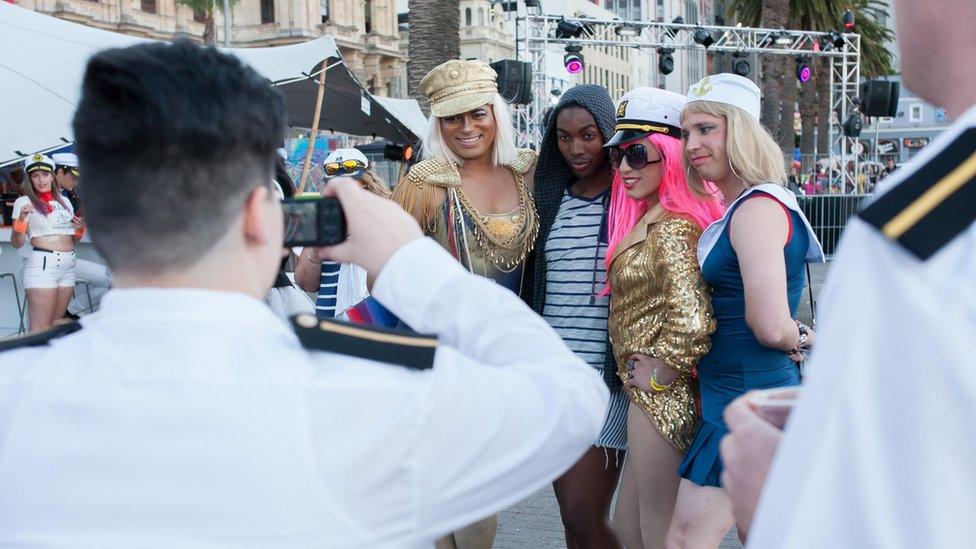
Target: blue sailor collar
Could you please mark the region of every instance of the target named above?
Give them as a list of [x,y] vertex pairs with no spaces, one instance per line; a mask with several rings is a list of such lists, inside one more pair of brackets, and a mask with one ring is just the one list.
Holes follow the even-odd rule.
[[725,230],[735,205],[744,200],[750,195],[756,192],[762,192],[772,195],[788,208],[793,211],[799,213],[809,237],[809,245],[805,255],[805,261],[813,263],[821,263],[825,261],[825,257],[818,239],[811,226],[800,208],[795,195],[781,185],[770,183],[763,183],[749,188],[739,197],[728,206],[723,217],[710,224],[701,235],[698,245],[698,258],[700,266],[703,266],[708,255],[712,250]]

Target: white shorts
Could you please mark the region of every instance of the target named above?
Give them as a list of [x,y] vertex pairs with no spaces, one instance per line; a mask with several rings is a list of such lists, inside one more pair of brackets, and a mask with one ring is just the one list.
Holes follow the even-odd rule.
[[26,264],[24,275],[24,288],[46,288],[75,287],[75,269],[76,257],[74,252],[42,251],[36,249],[31,252]]

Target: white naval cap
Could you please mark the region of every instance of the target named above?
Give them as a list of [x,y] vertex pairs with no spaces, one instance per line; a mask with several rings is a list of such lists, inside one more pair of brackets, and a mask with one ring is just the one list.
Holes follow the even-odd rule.
[[55,164],[51,157],[38,153],[27,158],[25,162],[25,172],[29,174],[34,171],[41,170],[51,172],[55,172]]
[[78,161],[77,156],[73,153],[57,153],[52,155],[53,160],[58,167],[65,167],[78,168]]
[[729,73],[721,73],[706,77],[689,88],[687,95],[688,102],[701,100],[726,104],[736,107],[746,112],[756,120],[760,120],[760,112],[761,92],[757,85],[747,78]]
[[609,147],[644,137],[652,133],[658,133],[680,139],[679,117],[685,102],[684,96],[667,90],[648,87],[641,87],[629,91],[622,96],[617,106],[615,132],[604,146]]

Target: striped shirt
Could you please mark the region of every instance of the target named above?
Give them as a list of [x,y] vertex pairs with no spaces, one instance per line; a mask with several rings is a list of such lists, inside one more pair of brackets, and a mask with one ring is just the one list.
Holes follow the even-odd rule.
[[[607,234],[601,229],[604,219],[603,201],[609,190],[592,198],[584,198],[572,194],[566,190],[546,242],[546,292],[543,317],[563,339],[569,348],[601,373],[604,367],[608,333],[609,296],[599,296],[606,283],[605,259],[607,248]],[[595,445],[608,448],[626,449],[626,418],[628,401],[624,390],[612,394],[604,429]]]
[[341,264],[337,262],[327,261],[323,261],[320,278],[320,285],[315,305],[316,317],[324,319],[330,319],[335,317],[336,311],[339,274]]
[[592,366],[602,369],[606,351],[609,296],[596,296],[604,288],[606,279],[605,260],[607,245],[606,241],[596,242],[607,238],[600,231],[604,213],[602,202],[606,192],[590,199],[578,197],[566,191],[546,242],[546,295],[543,315],[572,350]]

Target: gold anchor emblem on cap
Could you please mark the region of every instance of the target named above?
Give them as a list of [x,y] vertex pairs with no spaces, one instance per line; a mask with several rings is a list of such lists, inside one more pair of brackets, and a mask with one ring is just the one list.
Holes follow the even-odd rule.
[[706,76],[699,84],[698,86],[692,89],[692,91],[696,96],[700,97],[705,95],[713,90],[713,86],[709,80]]
[[35,162],[40,162],[43,160],[43,156],[40,154],[35,154],[33,157],[32,161]]
[[625,115],[626,111],[626,107],[628,103],[629,102],[625,100],[620,103],[617,109],[617,110],[616,114],[617,118],[623,118]]

